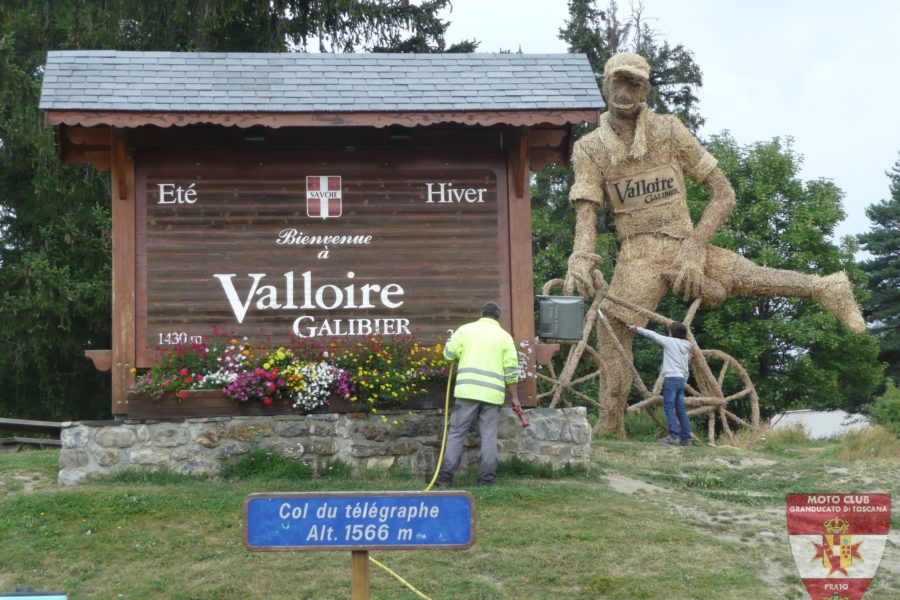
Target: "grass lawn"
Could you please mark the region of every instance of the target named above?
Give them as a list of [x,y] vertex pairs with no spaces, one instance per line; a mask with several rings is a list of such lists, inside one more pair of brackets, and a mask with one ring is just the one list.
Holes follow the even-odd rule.
[[[785,526],[785,494],[813,492],[894,493],[893,532],[866,600],[900,598],[900,542],[897,503],[900,498],[900,462],[871,459],[843,459],[832,445],[809,443],[755,452],[724,448],[672,448],[650,442],[595,441],[592,470],[563,476],[507,464],[494,488],[476,488],[471,472],[459,478],[459,487],[471,490],[477,501],[476,545],[465,551],[372,552],[380,560],[432,599],[549,599],[606,598],[619,600],[676,598],[706,600],[806,598],[790,553]],[[242,502],[250,492],[422,490],[420,478],[375,473],[359,481],[337,466],[329,477],[310,478],[303,470],[276,468],[245,469],[220,479],[196,479],[164,474],[135,474],[64,488],[55,485],[58,453],[52,449],[0,455],[0,593],[26,586],[69,593],[70,599],[347,599],[350,594],[350,555],[349,551],[250,553],[242,544]],[[370,574],[373,599],[413,599],[418,597],[373,564]]]

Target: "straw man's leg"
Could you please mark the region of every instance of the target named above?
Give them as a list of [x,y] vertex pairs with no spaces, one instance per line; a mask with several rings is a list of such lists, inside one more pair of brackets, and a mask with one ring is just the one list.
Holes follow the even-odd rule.
[[707,263],[707,272],[715,279],[723,284],[729,296],[774,297],[773,296],[805,299],[817,301],[833,314],[852,333],[862,333],[866,331],[866,325],[853,295],[851,285],[845,273],[839,272],[823,277],[792,271],[762,267],[732,252],[710,246]]
[[605,329],[598,330],[598,350],[605,364],[606,378],[600,380],[600,402],[602,409],[601,419],[598,425],[600,431],[612,434],[619,438],[625,438],[624,413],[633,377],[628,364],[632,359],[633,334],[627,330],[624,323],[617,319],[608,317],[614,336],[621,344],[627,355],[623,357]]
[[[600,431],[625,438],[624,414],[632,382],[631,367],[633,334],[627,330],[626,324],[634,324],[642,327],[648,322],[645,317],[605,300],[601,305],[601,310],[611,326],[615,339],[611,338],[603,324],[597,324],[598,350],[605,365],[606,378],[600,382],[600,403],[603,411],[599,425]],[[645,236],[639,246],[625,244],[620,252],[617,266],[609,288],[610,294],[646,309],[653,311],[666,291],[667,285],[662,273],[674,254],[667,240]],[[621,344],[624,354],[620,351],[615,340]]]

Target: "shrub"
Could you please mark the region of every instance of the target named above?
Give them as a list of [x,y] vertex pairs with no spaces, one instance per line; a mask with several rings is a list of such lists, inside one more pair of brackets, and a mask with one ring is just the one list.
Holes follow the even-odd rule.
[[869,409],[869,413],[874,421],[891,431],[896,435],[900,435],[900,388],[897,388],[892,379],[888,379],[886,389],[884,394],[876,399]]
[[768,450],[781,450],[790,447],[807,445],[810,441],[808,436],[802,425],[798,424],[789,428],[769,429],[763,433],[759,439],[761,448]]
[[836,456],[843,460],[859,460],[868,459],[900,461],[900,439],[893,431],[881,426],[855,431],[843,436],[838,441]]

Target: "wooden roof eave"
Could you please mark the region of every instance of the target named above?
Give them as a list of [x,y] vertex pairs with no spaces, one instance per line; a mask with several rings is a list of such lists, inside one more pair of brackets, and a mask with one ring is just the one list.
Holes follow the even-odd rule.
[[[278,127],[299,126],[366,126],[384,127],[397,124],[408,126],[423,125],[458,124],[463,123],[476,126],[509,125],[532,128],[526,142],[531,170],[538,170],[549,164],[565,164],[570,158],[576,124],[584,121],[596,124],[598,112],[593,109],[558,111],[519,111],[471,113],[340,113],[318,114],[284,113],[160,113],[65,111],[50,110],[45,113],[46,122],[56,127],[56,143],[61,163],[87,162],[104,171],[108,170],[112,159],[110,151],[112,130],[116,128],[132,128],[147,125],[166,127],[210,123],[209,119],[214,118],[213,124],[243,128],[258,126]],[[328,115],[348,118],[338,121],[327,121]]]
[[60,123],[55,129],[56,146],[61,164],[79,163],[91,163],[100,171],[106,171],[110,169],[111,161],[111,126],[101,125],[89,127],[75,126],[68,126]]
[[582,122],[596,123],[599,115],[597,108],[570,109],[455,111],[349,112],[178,112],[46,109],[46,123],[56,126],[62,125],[87,127],[106,126],[131,128],[146,125],[165,127],[207,124],[245,128],[260,126],[275,128],[286,127],[307,127],[360,126],[383,127],[398,125],[409,127],[445,124],[458,124],[482,126],[502,125],[517,126],[554,126],[563,127]]

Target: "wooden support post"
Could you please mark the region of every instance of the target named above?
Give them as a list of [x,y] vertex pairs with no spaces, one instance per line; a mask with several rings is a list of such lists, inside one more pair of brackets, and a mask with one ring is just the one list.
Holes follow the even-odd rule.
[[125,131],[113,128],[111,136],[112,242],[112,354],[111,359],[112,381],[112,411],[113,415],[127,413],[127,394],[134,380],[131,370],[135,365],[135,179],[135,168],[133,152],[128,146]]
[[351,562],[351,600],[369,600],[370,596],[369,592],[370,588],[369,577],[369,560],[368,551],[352,551]]
[[[531,249],[531,221],[530,170],[528,150],[528,128],[520,128],[513,137],[513,141],[508,150],[509,242],[509,255],[512,336],[518,342],[523,341],[534,342],[534,312],[533,259]],[[520,392],[520,402],[527,407],[536,405],[537,390],[536,378],[527,378]],[[533,359],[528,370],[534,370]]]

